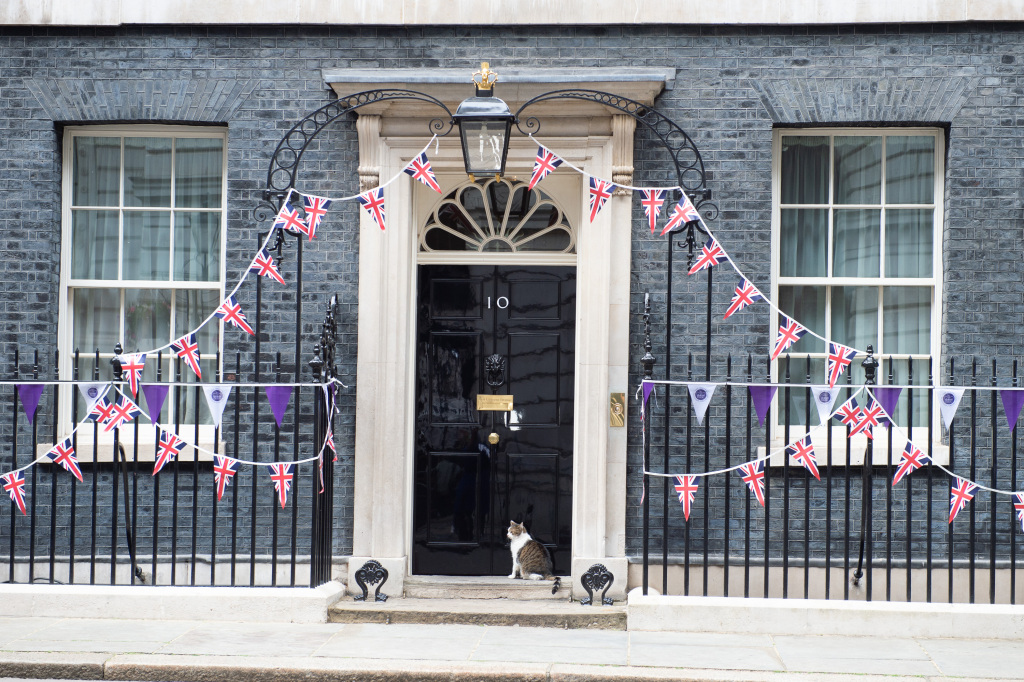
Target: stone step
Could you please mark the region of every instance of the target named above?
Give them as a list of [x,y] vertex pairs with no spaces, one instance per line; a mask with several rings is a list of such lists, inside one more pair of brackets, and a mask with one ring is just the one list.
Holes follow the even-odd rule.
[[409,598],[426,599],[495,599],[562,601],[569,599],[571,578],[567,576],[562,577],[560,589],[552,595],[552,581],[512,579],[506,577],[486,576],[406,576],[404,584],[405,596]]
[[585,629],[625,630],[627,621],[626,606],[586,606],[564,599],[556,601],[500,599],[440,599],[390,598],[385,602],[358,602],[346,597],[329,608],[329,621],[335,623],[441,624],[457,624]]

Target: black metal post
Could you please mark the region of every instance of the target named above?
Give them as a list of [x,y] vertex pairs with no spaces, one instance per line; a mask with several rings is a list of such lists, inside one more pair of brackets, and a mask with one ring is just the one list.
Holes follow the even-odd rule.
[[[859,555],[857,568],[854,575],[856,585],[864,574],[864,568],[867,568],[866,595],[867,601],[871,601],[872,593],[872,573],[871,569],[872,553],[871,539],[869,535],[871,531],[872,485],[873,438],[868,437],[867,441],[864,461],[862,469],[862,501],[860,543]],[[874,386],[876,381],[876,372],[879,364],[873,353],[873,345],[867,345],[867,356],[861,364],[865,372],[865,385],[869,387]]]
[[[644,473],[642,477],[643,488],[645,492],[643,504],[643,555],[642,582],[643,594],[647,596],[649,584],[649,541],[650,511],[649,478],[647,473],[650,461],[650,435],[651,405],[647,404],[644,410],[645,417],[642,422],[643,442],[643,461]],[[652,345],[650,333],[650,317],[651,311],[650,294],[645,292],[643,317],[644,327],[644,347],[645,353],[641,360],[644,380],[653,380],[653,370],[656,358],[652,353]],[[645,399],[641,391],[641,402]]]

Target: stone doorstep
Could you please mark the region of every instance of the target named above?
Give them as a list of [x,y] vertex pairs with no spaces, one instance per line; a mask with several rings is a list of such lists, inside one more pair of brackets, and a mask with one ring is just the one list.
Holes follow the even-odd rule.
[[604,606],[586,606],[563,599],[559,601],[504,599],[454,599],[390,598],[385,602],[359,602],[346,598],[329,607],[329,621],[337,623],[438,624],[460,624],[533,627],[547,627],[563,629],[599,629],[626,630],[626,605]]
[[[556,601],[566,601],[570,595],[571,576],[562,576],[560,589],[552,595],[552,582],[515,579],[499,576],[405,576],[404,593],[406,598],[429,599],[473,599],[477,600],[498,599]],[[381,590],[387,594],[387,585]]]

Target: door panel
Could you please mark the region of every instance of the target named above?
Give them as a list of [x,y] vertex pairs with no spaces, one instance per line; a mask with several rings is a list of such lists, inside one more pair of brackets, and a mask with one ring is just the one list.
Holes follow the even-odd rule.
[[[414,482],[414,574],[481,575],[508,575],[512,564],[505,533],[510,518],[525,522],[533,535],[551,549],[557,573],[567,573],[570,567],[575,296],[575,269],[566,267],[420,265],[417,370],[417,425]],[[476,396],[481,393],[511,394],[513,398],[512,412],[476,411]],[[486,372],[486,358],[497,355],[500,372]],[[498,436],[496,445],[487,441],[490,433]]]

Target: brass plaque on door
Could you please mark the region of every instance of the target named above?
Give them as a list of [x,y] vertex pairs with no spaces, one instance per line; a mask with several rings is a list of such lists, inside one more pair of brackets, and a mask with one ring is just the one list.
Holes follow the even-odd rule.
[[513,395],[503,395],[477,394],[476,410],[481,411],[513,411]]

